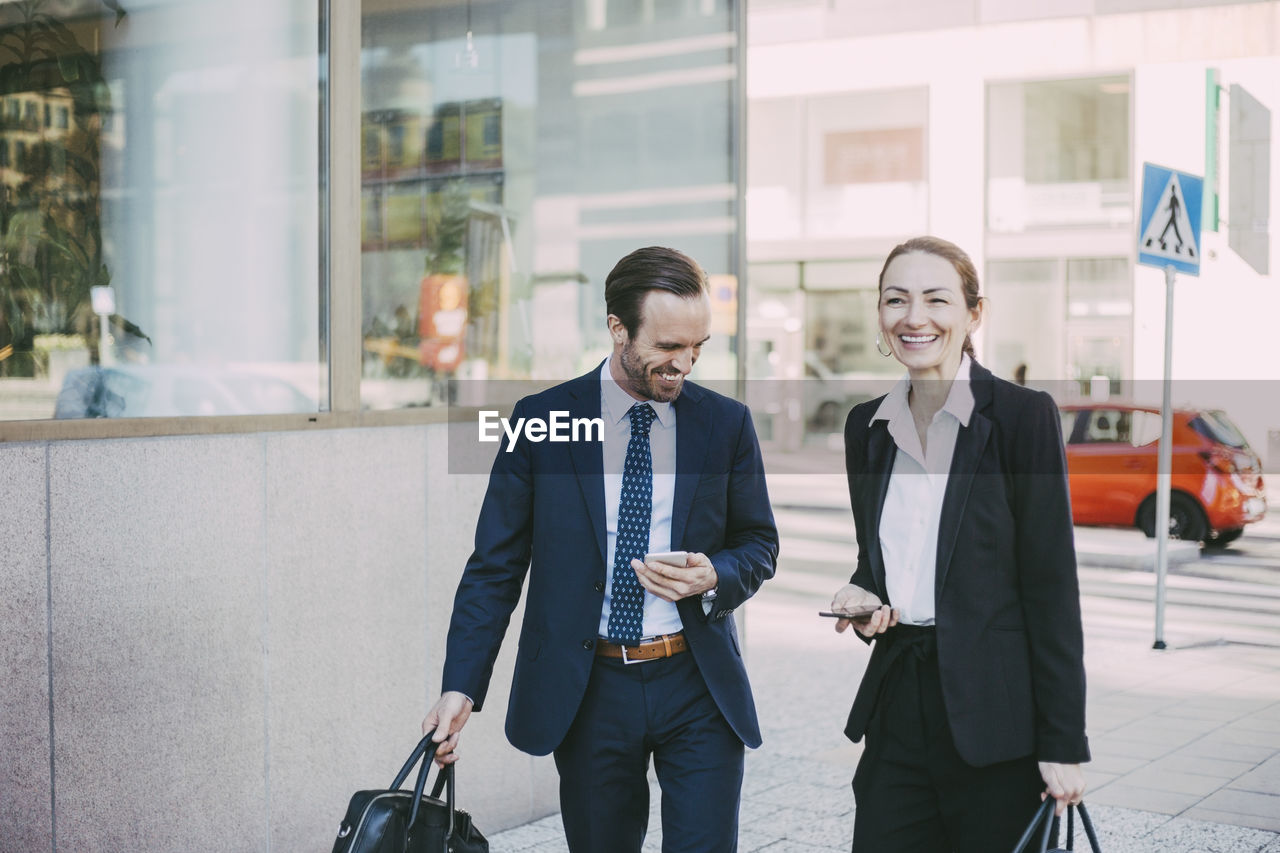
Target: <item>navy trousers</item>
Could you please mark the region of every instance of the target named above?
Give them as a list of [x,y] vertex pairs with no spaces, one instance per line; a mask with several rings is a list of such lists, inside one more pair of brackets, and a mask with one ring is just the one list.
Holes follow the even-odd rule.
[[1037,809],[1044,786],[1036,761],[1032,756],[979,768],[965,763],[955,748],[943,700],[933,630],[899,625],[894,641],[898,647],[885,675],[865,738],[865,748],[853,780],[856,806],[853,853],[990,853],[1011,850]]
[[573,853],[640,853],[651,814],[647,773],[651,754],[661,790],[662,853],[734,853],[737,848],[738,815],[744,764],[744,745],[726,722],[707,689],[691,653],[685,652],[668,658],[632,664],[597,656],[581,707],[564,741],[553,753],[560,776],[561,811],[569,850]]

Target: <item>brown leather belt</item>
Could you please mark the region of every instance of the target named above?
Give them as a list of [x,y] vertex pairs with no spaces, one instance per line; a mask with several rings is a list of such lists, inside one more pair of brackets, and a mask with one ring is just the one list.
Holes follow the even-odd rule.
[[625,646],[613,643],[603,639],[596,639],[595,652],[597,656],[622,659],[626,663],[633,663],[669,657],[687,651],[688,645],[682,631],[677,633],[661,635],[634,646]]

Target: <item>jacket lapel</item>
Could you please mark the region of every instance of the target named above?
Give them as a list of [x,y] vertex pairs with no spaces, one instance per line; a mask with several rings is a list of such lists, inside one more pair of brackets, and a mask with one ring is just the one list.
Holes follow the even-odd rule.
[[[568,441],[569,451],[577,482],[582,491],[603,563],[607,555],[604,497],[603,456],[603,443],[594,441]],[[571,382],[569,388],[571,400],[571,417],[597,418],[602,415],[600,372],[598,368],[590,373]]]
[[955,546],[966,503],[980,462],[992,430],[992,424],[988,414],[991,403],[991,374],[975,363],[971,364],[970,382],[974,400],[974,408],[969,424],[959,429],[943,502],[938,532],[938,543],[935,582],[935,601],[939,601]]
[[871,474],[867,481],[867,487],[873,489],[872,498],[873,515],[867,537],[868,556],[878,588],[882,593],[886,591],[884,566],[879,537],[880,523],[897,449],[889,432],[886,421],[873,421],[868,427],[867,458],[866,470]]
[[713,425],[703,404],[704,396],[702,389],[687,381],[680,395],[673,404],[676,415],[676,475],[671,524],[671,548],[680,548],[694,494],[703,466],[713,429]]

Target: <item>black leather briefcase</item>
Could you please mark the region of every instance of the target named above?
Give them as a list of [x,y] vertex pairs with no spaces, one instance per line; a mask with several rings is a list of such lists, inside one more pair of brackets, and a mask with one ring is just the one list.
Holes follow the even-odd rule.
[[[454,765],[448,765],[438,773],[430,796],[423,796],[426,780],[433,761],[437,745],[431,741],[432,733],[428,733],[418,744],[388,789],[359,791],[352,796],[333,848],[333,853],[488,853],[489,847],[484,837],[474,826],[468,813],[455,807]],[[413,791],[402,790],[401,786],[420,758],[421,764]],[[444,801],[439,800],[442,790],[446,795]]]

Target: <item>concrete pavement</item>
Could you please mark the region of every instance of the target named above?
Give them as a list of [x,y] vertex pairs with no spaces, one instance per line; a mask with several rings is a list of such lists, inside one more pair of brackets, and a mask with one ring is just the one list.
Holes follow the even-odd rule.
[[[1260,633],[1243,635],[1234,630],[1232,610],[1216,609],[1212,598],[1166,622],[1167,650],[1153,651],[1150,598],[1107,598],[1087,592],[1093,578],[1114,575],[1137,579],[1154,546],[1137,533],[1078,529],[1089,685],[1088,723],[1094,759],[1085,769],[1090,788],[1086,796],[1105,853],[1280,853],[1280,648]],[[848,507],[842,476],[810,473],[770,475],[771,496],[782,518],[783,550],[778,573],[747,607],[747,657],[766,741],[761,749],[748,753],[741,814],[740,850],[776,853],[849,850],[855,808],[849,784],[861,749],[845,739],[840,731],[869,652],[855,638],[835,634],[830,623],[815,616],[847,573],[832,557],[853,552],[815,518],[841,519],[836,510]],[[565,850],[558,814],[491,837],[493,852]],[[644,850],[660,851],[659,791],[652,783],[652,819]],[[1280,538],[1280,513],[1249,532]],[[1198,556],[1182,547],[1185,560]]]

